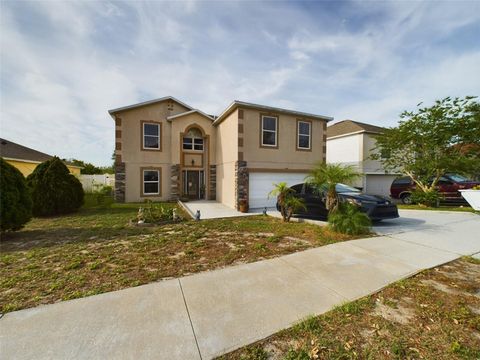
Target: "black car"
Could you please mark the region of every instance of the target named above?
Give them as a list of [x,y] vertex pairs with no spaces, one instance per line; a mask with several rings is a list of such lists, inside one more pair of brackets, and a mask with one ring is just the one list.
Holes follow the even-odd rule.
[[[399,217],[397,206],[387,199],[380,196],[364,194],[359,190],[344,184],[336,184],[336,190],[341,201],[349,202],[358,206],[361,211],[367,214],[372,221],[379,221],[385,219],[391,219]],[[310,217],[327,218],[328,212],[325,206],[325,191],[316,191],[310,184],[303,183],[292,186],[291,189],[295,191],[294,195],[305,201],[306,210],[299,211],[298,215]],[[277,210],[279,210],[279,206],[277,202]]]

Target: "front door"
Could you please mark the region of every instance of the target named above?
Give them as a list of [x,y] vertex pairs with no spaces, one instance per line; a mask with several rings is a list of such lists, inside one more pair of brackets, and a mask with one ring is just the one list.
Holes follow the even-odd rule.
[[199,173],[199,171],[187,171],[186,174],[186,194],[188,198],[193,199],[199,199],[200,195]]

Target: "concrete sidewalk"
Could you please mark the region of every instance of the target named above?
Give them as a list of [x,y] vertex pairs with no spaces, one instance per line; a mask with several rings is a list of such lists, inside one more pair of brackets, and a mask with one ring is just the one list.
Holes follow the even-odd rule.
[[374,292],[391,283],[411,275],[423,269],[439,265],[462,256],[480,252],[480,219],[478,215],[461,213],[455,214],[423,211],[414,214],[410,219],[418,219],[414,227],[396,227],[391,224],[384,225],[389,235],[334,244],[264,261],[227,268],[114,292],[6,314],[0,321],[0,354],[7,359],[45,359],[58,358],[81,359],[208,359],[265,337],[311,314],[320,314],[345,301],[350,301]]

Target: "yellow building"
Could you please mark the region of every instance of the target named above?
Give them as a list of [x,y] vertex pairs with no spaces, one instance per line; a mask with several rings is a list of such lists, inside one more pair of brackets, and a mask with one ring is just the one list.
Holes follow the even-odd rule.
[[[15,143],[8,140],[2,139],[0,137],[0,156],[8,163],[14,166],[26,177],[33,172],[38,165],[43,162],[51,159],[53,156],[35,150]],[[71,173],[77,176],[81,175],[80,174],[81,167],[75,166],[65,161],[65,164]]]

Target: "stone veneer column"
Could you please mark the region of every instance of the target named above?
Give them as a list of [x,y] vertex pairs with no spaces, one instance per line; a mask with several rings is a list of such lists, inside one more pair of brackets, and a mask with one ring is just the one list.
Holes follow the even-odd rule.
[[115,165],[115,190],[114,195],[115,201],[120,202],[125,202],[125,198],[126,176],[126,170],[125,172],[126,167],[124,162],[116,162]]
[[180,165],[178,164],[175,164],[171,165],[171,171],[170,176],[171,180],[170,199],[171,201],[175,201],[179,200],[180,196]]
[[240,202],[242,200],[248,201],[249,174],[247,167],[247,161],[237,161],[235,164],[235,181],[236,209],[239,210]]
[[209,194],[208,199],[211,200],[216,200],[216,165],[210,165],[209,172]]

